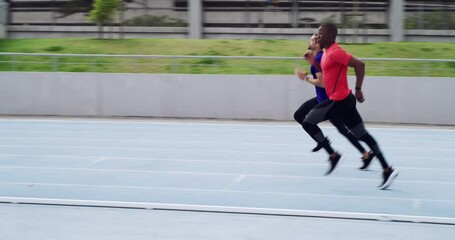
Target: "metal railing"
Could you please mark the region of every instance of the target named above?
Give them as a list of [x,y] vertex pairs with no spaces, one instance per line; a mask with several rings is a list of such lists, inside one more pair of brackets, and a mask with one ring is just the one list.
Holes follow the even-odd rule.
[[[101,72],[124,73],[153,73],[196,74],[222,74],[291,75],[296,67],[308,68],[308,63],[301,57],[255,56],[202,56],[180,55],[129,55],[107,54],[60,54],[38,53],[18,53],[0,52],[0,71],[25,71],[48,72]],[[414,76],[455,77],[455,59],[426,59],[394,58],[359,58],[366,62],[366,75],[379,76]]]

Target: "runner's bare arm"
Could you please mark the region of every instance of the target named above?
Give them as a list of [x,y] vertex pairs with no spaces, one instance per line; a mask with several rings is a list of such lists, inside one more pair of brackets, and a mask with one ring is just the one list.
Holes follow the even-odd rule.
[[322,78],[322,73],[318,72],[316,74],[316,79],[311,78],[306,71],[303,71],[297,68],[295,70],[296,77],[297,76],[302,80],[306,81],[313,85],[324,88],[324,84]]
[[348,63],[348,66],[353,67],[355,71],[356,78],[355,89],[355,96],[356,98],[360,103],[365,101],[362,90],[362,86],[365,74],[365,62],[361,61],[353,56],[352,56]]

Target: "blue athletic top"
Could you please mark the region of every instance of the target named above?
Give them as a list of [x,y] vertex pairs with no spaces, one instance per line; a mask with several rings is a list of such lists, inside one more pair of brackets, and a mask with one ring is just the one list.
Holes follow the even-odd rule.
[[[325,88],[320,88],[322,87],[315,86],[317,100],[319,103],[327,99],[328,99],[327,92],[326,94]],[[311,64],[310,70],[313,77],[315,79],[317,78],[316,73],[320,71],[312,65]],[[320,64],[322,59],[323,51],[321,51],[315,56],[315,60]]]

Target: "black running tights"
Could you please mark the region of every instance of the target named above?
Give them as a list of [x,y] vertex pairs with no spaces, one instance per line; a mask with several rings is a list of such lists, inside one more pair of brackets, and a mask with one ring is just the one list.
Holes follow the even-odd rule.
[[[333,118],[329,119],[331,123],[335,126],[340,133],[341,134],[347,138],[351,144],[355,146],[359,151],[362,155],[365,151],[365,150],[358,140],[349,130],[344,123],[341,118],[337,116],[333,116]],[[317,98],[315,97],[303,103],[297,110],[294,115],[294,119],[300,124],[301,124],[303,128],[303,122],[306,116],[318,103]]]
[[[329,119],[340,118],[352,134],[359,140],[361,140],[366,143],[378,158],[383,168],[385,169],[389,167],[375,139],[369,134],[365,128],[361,117],[356,108],[356,100],[352,92],[348,97],[340,101],[327,100],[318,104],[313,108],[310,111],[303,120],[302,125],[305,130],[314,140],[320,144],[325,142],[325,138],[321,130],[316,124]],[[330,154],[334,152],[333,151],[329,144],[323,144],[324,149]]]

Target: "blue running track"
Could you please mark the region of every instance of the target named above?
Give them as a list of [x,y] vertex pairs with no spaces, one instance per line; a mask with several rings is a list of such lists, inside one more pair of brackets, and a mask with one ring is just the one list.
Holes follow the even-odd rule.
[[389,190],[378,190],[377,186],[381,183],[381,168],[376,159],[367,171],[360,171],[360,153],[330,125],[324,123],[321,128],[331,140],[334,148],[343,154],[343,161],[330,176],[323,176],[329,167],[325,152],[311,153],[314,143],[297,123],[289,122],[152,119],[31,118],[23,117],[3,117],[0,121],[0,239],[16,240],[35,239],[82,239],[86,240],[155,239],[220,239],[224,240],[253,239],[414,239],[451,239],[455,234],[455,127],[392,125],[367,125],[367,129],[375,137],[389,162],[401,172]]

